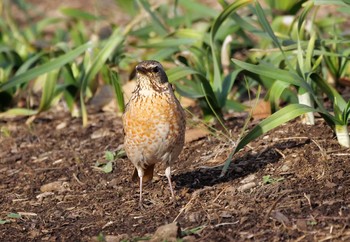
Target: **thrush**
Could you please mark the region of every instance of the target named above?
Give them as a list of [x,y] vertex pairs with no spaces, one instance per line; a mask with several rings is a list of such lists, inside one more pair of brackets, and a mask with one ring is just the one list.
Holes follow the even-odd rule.
[[142,208],[142,187],[144,182],[152,181],[155,164],[160,163],[166,164],[165,175],[168,180],[172,198],[175,199],[174,193],[171,181],[171,166],[177,159],[183,148],[184,142],[186,121],[184,111],[176,97],[173,89],[162,66],[159,62],[152,60],[140,62],[136,67],[136,72],[137,84],[126,107],[123,115],[124,141],[124,145],[127,156],[135,167],[132,179],[135,181],[139,180],[139,204]]

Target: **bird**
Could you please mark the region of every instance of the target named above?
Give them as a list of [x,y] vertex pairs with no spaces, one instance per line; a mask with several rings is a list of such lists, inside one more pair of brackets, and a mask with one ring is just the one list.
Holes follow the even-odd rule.
[[155,165],[162,162],[165,166],[165,175],[168,181],[172,198],[176,202],[171,180],[171,167],[177,159],[183,148],[185,135],[186,123],[185,113],[179,101],[175,96],[173,86],[169,82],[163,67],[158,61],[151,60],[139,62],[135,68],[136,72],[136,86],[125,108],[122,118],[124,134],[124,147],[127,157],[135,167],[132,179],[134,181],[139,181],[139,205],[142,209],[142,187],[145,182],[152,181]]

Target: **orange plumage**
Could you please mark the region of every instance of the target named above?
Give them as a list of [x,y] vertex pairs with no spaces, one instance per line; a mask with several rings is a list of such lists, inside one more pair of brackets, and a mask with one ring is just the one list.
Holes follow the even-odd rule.
[[137,65],[136,69],[137,79],[137,85],[127,106],[123,118],[123,124],[125,136],[124,146],[127,155],[135,167],[133,179],[139,177],[140,183],[140,204],[142,204],[142,183],[151,180],[153,176],[154,165],[158,163],[165,163],[166,167],[165,173],[169,181],[171,193],[174,199],[174,195],[171,183],[170,167],[178,157],[184,145],[185,127],[185,114],[179,102],[175,96],[171,85],[169,82],[161,64],[155,61],[143,61]]

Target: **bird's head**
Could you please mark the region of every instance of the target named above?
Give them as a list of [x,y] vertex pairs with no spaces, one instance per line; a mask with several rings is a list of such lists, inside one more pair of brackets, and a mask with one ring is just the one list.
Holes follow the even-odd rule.
[[152,60],[141,61],[136,67],[137,83],[139,89],[144,90],[153,90],[157,92],[162,92],[168,90],[170,85],[169,84],[167,76],[162,66],[159,62]]

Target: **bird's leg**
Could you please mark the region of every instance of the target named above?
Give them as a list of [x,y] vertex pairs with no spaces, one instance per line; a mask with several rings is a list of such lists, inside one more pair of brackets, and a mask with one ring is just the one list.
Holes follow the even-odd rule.
[[140,182],[139,186],[140,184],[139,195],[139,204],[140,208],[143,208],[142,199],[142,187],[143,183],[142,185],[143,176],[140,176]]
[[142,196],[142,192],[143,180],[144,172],[142,168],[140,170],[138,167],[137,172],[138,170],[138,174],[140,181],[139,187],[140,185],[139,192],[139,206],[142,210],[143,209]]
[[176,200],[173,189],[171,179],[171,170],[170,166],[167,166],[165,170],[165,174],[168,180],[171,192],[172,197],[174,201],[175,203],[176,201]]

